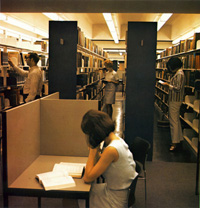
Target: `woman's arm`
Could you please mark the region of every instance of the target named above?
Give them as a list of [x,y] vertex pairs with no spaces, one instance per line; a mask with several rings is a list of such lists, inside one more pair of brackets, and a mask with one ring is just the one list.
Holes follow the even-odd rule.
[[184,82],[184,74],[182,74],[179,72],[174,78],[174,84],[169,86],[169,89],[172,90],[176,91],[176,92],[180,91]]
[[105,172],[105,171],[111,163],[117,161],[117,160],[119,156],[117,150],[113,147],[107,147],[102,154],[100,158],[97,163],[95,163],[95,159],[98,154],[98,148],[92,149],[90,149],[88,160],[86,166],[85,173],[83,179],[86,183],[89,183],[95,180],[96,179]]

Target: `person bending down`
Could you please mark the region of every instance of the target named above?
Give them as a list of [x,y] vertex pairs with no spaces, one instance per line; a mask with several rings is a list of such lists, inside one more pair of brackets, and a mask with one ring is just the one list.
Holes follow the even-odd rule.
[[[83,117],[81,125],[82,131],[85,133],[87,142],[89,149],[89,156],[87,161],[84,175],[83,180],[87,183],[91,183],[90,197],[89,202],[91,208],[123,208],[127,207],[128,197],[128,189],[132,182],[132,181],[138,174],[135,169],[136,165],[131,152],[129,150],[128,146],[125,141],[114,134],[115,127],[115,123],[111,119],[108,114],[100,111],[93,110],[89,110]],[[101,176],[103,176],[105,180],[105,183],[98,183],[94,182]],[[100,144],[104,142],[104,148],[101,153]]]

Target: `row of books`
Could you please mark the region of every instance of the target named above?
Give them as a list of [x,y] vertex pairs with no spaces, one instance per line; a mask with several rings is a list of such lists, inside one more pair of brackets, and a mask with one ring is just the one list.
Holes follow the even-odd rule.
[[98,71],[99,73],[102,72],[103,73],[102,69],[100,68],[86,67],[78,67],[77,70],[77,74],[84,73],[86,73]]
[[0,95],[0,111],[2,111],[5,107],[5,96],[3,92],[1,92]]
[[182,56],[183,68],[188,69],[188,68],[193,69],[200,69],[200,55],[198,54],[190,54],[192,55],[187,55],[183,57]]
[[166,115],[168,114],[168,106],[163,103],[160,99],[156,97],[155,102],[156,106]]
[[106,57],[108,56],[106,52],[105,51],[104,52],[102,48],[96,45],[93,41],[86,37],[85,36],[84,32],[80,30],[82,29],[78,28],[78,44],[81,45],[81,46],[86,48],[91,51],[100,55]]
[[196,79],[200,79],[200,71],[198,70],[191,71],[185,70],[187,71],[184,71],[186,79],[186,84],[187,86],[191,86],[194,87],[195,85],[195,81]]
[[156,88],[155,91],[155,96],[156,94],[158,99],[159,98],[163,103],[168,104],[168,94],[162,93],[162,91],[160,91],[160,90]]
[[[25,66],[26,64],[25,59],[25,55],[26,57],[27,53],[24,53],[16,51],[10,51],[6,52],[2,51],[0,53],[0,65],[4,66],[8,65],[8,59],[11,59],[15,65],[20,66],[18,65],[22,66]],[[38,63],[39,66],[46,66],[48,63],[48,59],[43,55],[39,55],[40,59]]]
[[162,84],[161,85],[159,81],[163,82],[160,80],[156,82],[156,88],[161,90],[163,92],[167,94],[168,94],[169,90],[168,86],[166,86]]
[[166,49],[160,54],[161,58],[164,57],[180,53],[187,52],[191,50],[199,49],[197,45],[197,42],[200,41],[200,33],[195,33],[193,37],[194,38],[183,40],[181,40],[178,44],[174,45],[173,46]]
[[161,79],[168,81],[170,81],[172,75],[166,70],[156,70],[156,78]]
[[92,67],[99,68],[103,67],[103,60],[96,58],[93,56],[88,56],[84,55],[80,52],[77,52],[77,67]]
[[[195,81],[196,79],[200,79],[200,71],[198,70],[184,70],[185,77],[186,81],[186,86],[189,86],[194,87],[195,85]],[[156,73],[156,78],[159,79],[170,81],[172,75],[171,74],[166,71],[168,70],[157,70]],[[157,86],[157,83],[156,84]]]
[[100,80],[101,79],[101,75],[99,71],[94,71],[96,72],[83,73],[77,74],[77,85],[82,87],[86,85],[89,85],[95,82]]
[[96,86],[90,87],[87,88],[82,91],[78,92],[77,91],[76,98],[77,99],[85,100],[98,99],[99,92],[99,88],[96,84]]
[[[195,54],[190,54],[182,56],[181,59],[183,63],[183,69],[200,69],[200,54],[194,53]],[[162,59],[164,60],[158,60],[156,66],[158,68],[166,68],[167,59]]]

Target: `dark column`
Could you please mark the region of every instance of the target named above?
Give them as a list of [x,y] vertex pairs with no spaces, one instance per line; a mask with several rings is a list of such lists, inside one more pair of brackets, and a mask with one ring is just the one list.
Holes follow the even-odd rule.
[[157,35],[157,23],[151,22],[129,22],[128,25],[127,55],[127,72],[126,95],[125,124],[125,138],[126,142],[130,145],[135,137],[139,136],[147,140],[151,143],[152,147],[148,159],[152,161],[153,137],[154,108],[154,98],[155,76],[156,49]]
[[60,99],[76,99],[76,65],[77,45],[78,41],[77,22],[75,21],[50,21],[49,24],[49,93],[60,92]]

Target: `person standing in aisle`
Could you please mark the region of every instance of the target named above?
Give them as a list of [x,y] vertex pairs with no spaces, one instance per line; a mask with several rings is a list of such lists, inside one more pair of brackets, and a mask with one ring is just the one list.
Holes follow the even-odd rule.
[[9,63],[18,74],[24,77],[27,77],[24,84],[23,89],[23,98],[24,102],[28,102],[41,97],[42,86],[43,84],[42,78],[42,74],[41,69],[37,66],[38,60],[39,62],[39,57],[37,53],[28,53],[25,57],[27,64],[30,68],[29,71],[24,70],[18,67],[9,59]]
[[[122,208],[127,207],[128,197],[129,188],[132,182],[138,174],[135,169],[136,165],[135,161],[133,160],[133,156],[124,140],[115,135],[114,131],[115,129],[115,123],[110,117],[107,113],[101,111],[93,110],[89,110],[83,117],[81,125],[81,130],[85,133],[86,137],[87,144],[89,149],[89,154],[84,174],[83,179],[86,183],[91,183],[91,187],[89,200],[89,204],[91,208]],[[99,178],[102,174],[106,183],[95,183],[95,180]],[[104,150],[99,149],[102,142],[104,142]]]
[[181,69],[182,65],[183,65],[181,60],[180,59],[176,57],[171,57],[167,63],[167,69],[168,69],[170,73],[174,74],[171,79],[169,84],[166,82],[163,84],[169,86],[169,117],[170,127],[171,137],[172,143],[170,149],[171,152],[178,150],[180,147],[180,143],[183,139],[182,128],[180,118],[180,108],[182,103],[184,99],[184,95],[185,77],[183,70]]
[[104,102],[105,108],[105,112],[112,118],[113,109],[112,106],[115,102],[116,87],[119,83],[119,78],[117,72],[113,70],[113,62],[109,60],[106,60],[104,63],[105,67],[108,71],[106,73],[104,83],[106,84],[105,91]]

